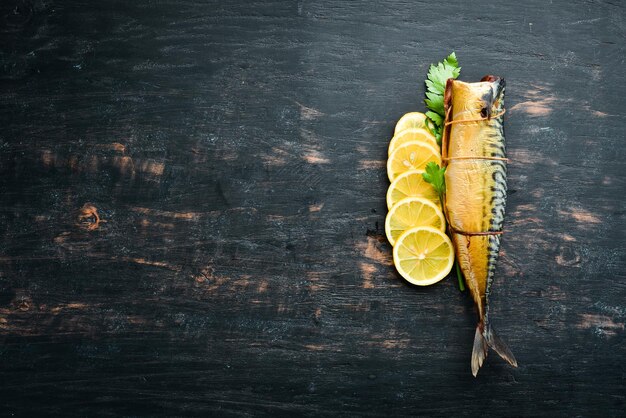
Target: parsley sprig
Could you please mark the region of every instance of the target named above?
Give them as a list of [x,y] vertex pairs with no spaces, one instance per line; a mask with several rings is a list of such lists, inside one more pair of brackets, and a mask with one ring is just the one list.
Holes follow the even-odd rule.
[[458,64],[458,61],[453,51],[450,55],[436,65],[432,64],[429,69],[426,82],[426,96],[425,103],[429,109],[426,113],[428,123],[428,127],[436,138],[438,144],[441,145],[444,116],[445,116],[443,99],[447,80],[451,78],[455,79],[459,77],[461,68]]
[[425,172],[421,174],[424,180],[432,185],[437,193],[439,198],[443,209],[444,196],[445,192],[445,175],[446,167],[440,167],[437,163],[433,162],[429,162],[425,168]]
[[[438,144],[441,146],[444,121],[445,117],[444,100],[444,96],[447,80],[451,78],[455,79],[459,77],[461,68],[454,52],[453,52],[441,62],[435,65],[431,63],[425,83],[426,87],[426,96],[425,103],[429,110],[426,112],[428,129],[432,132],[436,139]],[[442,208],[445,214],[444,204],[445,198],[445,175],[446,167],[440,167],[435,162],[431,162],[426,165],[425,171],[422,175],[425,181],[431,184],[438,194]],[[463,277],[457,260],[455,264],[459,288],[462,292],[465,290]]]
[[[436,162],[429,162],[425,168],[425,172],[421,174],[424,180],[432,185],[439,197],[442,210],[445,213],[444,203],[445,199],[445,192],[446,188],[445,183],[445,177],[446,167],[440,167]],[[460,291],[464,291],[465,289],[463,277],[457,260],[455,260],[456,272]]]

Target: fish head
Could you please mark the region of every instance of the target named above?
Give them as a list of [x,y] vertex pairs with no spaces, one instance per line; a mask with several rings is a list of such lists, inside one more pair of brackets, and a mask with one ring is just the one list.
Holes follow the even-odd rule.
[[483,99],[485,106],[481,111],[483,113],[483,117],[489,118],[493,115],[500,113],[504,107],[504,92],[506,83],[504,79],[497,76],[487,75],[481,79],[481,83],[487,83],[490,91],[488,91]]
[[463,113],[463,119],[488,119],[502,111],[504,104],[503,104],[505,84],[505,79],[495,76],[489,75],[484,77],[479,83],[468,83],[457,80],[449,79],[446,88],[446,93],[444,99],[446,107],[453,106],[455,114]]

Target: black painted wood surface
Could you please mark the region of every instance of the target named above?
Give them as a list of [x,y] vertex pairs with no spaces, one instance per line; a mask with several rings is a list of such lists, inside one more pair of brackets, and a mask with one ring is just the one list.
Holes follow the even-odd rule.
[[[626,390],[625,341],[626,295],[624,3],[616,1],[451,2],[229,1],[106,1],[4,0],[0,5],[0,397],[1,416],[137,416],[141,415],[256,416],[409,416],[616,416],[624,414]],[[492,354],[476,380],[470,374],[470,353],[476,318],[469,295],[459,292],[452,277],[428,289],[409,286],[396,275],[382,227],[386,211],[386,148],[396,120],[405,112],[425,109],[422,102],[427,66],[455,50],[467,82],[491,73],[507,78],[506,132],[510,157],[508,215],[492,308],[494,325],[516,354],[520,367],[513,370]]]

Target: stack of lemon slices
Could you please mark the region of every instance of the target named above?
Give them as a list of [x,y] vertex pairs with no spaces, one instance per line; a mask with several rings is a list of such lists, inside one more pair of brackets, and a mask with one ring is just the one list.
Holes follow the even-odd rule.
[[440,206],[439,198],[433,187],[423,179],[422,175],[428,162],[434,162],[441,166],[441,152],[435,138],[426,128],[426,117],[423,113],[413,112],[404,115],[397,123],[394,134],[388,149],[387,173],[391,183],[386,196],[388,211],[385,223],[385,230],[387,238],[393,247],[393,258],[395,266],[401,276],[411,283],[424,286],[436,283],[446,277],[451,270],[454,262],[454,252],[452,244],[445,232],[446,222]]

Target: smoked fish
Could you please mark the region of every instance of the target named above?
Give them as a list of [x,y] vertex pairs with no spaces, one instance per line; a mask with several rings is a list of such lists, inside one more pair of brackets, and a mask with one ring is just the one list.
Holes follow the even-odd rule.
[[505,140],[503,126],[505,80],[495,76],[485,76],[479,83],[468,83],[452,79],[448,79],[444,96],[445,120],[442,147],[442,162],[447,167],[445,173],[446,191],[444,208],[457,259],[477,308],[479,320],[476,330],[471,361],[472,374],[476,376],[488,353],[489,346],[512,366],[517,367],[515,357],[505,343],[495,333],[489,321],[489,296],[493,281],[500,245],[507,193]]

